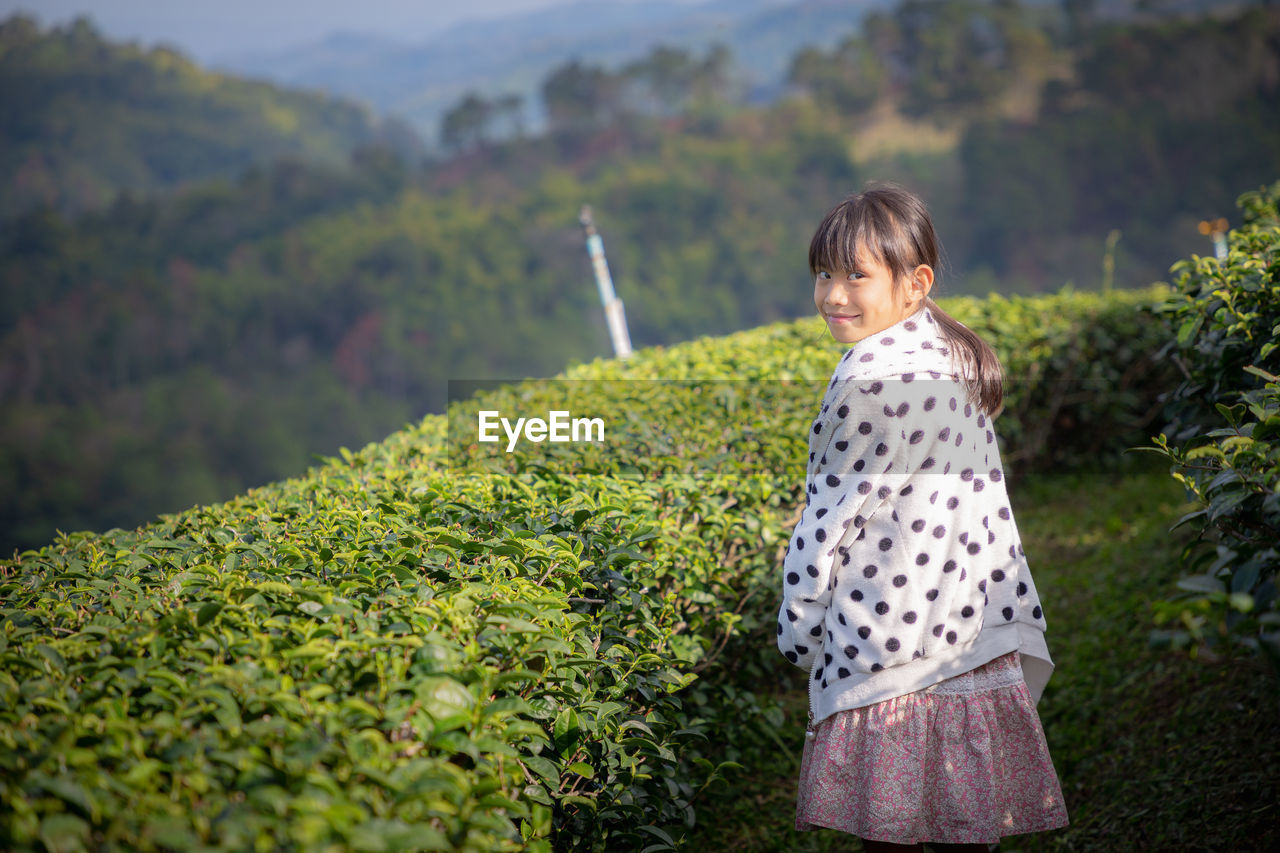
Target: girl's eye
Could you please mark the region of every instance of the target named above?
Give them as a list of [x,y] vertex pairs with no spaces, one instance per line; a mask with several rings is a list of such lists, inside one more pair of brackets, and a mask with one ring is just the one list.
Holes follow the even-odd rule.
[[864,274],[860,272],[854,271],[856,272],[851,272],[848,276],[848,280],[856,280],[864,276]]
[[821,279],[827,279],[831,278],[830,272],[825,271],[819,271],[818,276]]

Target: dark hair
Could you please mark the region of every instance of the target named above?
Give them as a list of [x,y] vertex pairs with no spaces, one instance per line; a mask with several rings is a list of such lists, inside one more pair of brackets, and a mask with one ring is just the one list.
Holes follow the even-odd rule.
[[[830,210],[815,231],[809,247],[808,258],[811,275],[821,270],[844,271],[856,269],[859,247],[870,254],[893,274],[895,297],[903,284],[920,264],[927,264],[938,273],[940,248],[927,208],[919,197],[901,186],[891,183],[870,184],[863,192],[850,196]],[[953,365],[958,358],[960,372],[971,399],[992,418],[1001,409],[1003,398],[1003,370],[994,350],[978,335],[941,309],[931,296],[926,296],[919,308],[927,306],[940,325],[940,332],[953,354]]]

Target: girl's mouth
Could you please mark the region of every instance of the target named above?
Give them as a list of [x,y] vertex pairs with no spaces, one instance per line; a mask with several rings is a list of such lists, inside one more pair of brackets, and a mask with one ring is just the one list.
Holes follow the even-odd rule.
[[831,322],[836,323],[845,323],[850,322],[861,315],[845,315],[829,314],[827,319]]

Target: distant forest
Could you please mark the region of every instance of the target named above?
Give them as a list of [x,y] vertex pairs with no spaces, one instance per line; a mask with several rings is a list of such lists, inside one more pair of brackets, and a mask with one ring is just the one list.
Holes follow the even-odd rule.
[[934,212],[946,257],[936,296],[1100,287],[1106,246],[1112,245],[1115,286],[1138,286],[1165,277],[1170,262],[1212,248],[1196,227],[1203,218],[1232,215],[1236,194],[1280,177],[1280,9],[1259,6],[1220,15],[1116,23],[1091,20],[1085,3],[1030,7],[1014,0],[910,0],[867,17],[863,31],[832,51],[802,50],[791,65],[792,94],[765,107],[745,107],[734,96],[722,48],[699,56],[666,47],[616,71],[569,60],[543,81],[549,132],[533,137],[510,123],[510,101],[468,94],[445,117],[449,159],[422,161],[410,135],[347,104],[201,72],[176,54],[112,46],[85,25],[42,32],[20,17],[0,24],[5,130],[0,142],[0,178],[31,190],[0,231],[0,549],[33,546],[62,531],[136,525],[159,513],[226,499],[252,486],[300,473],[320,455],[373,441],[445,405],[447,380],[544,376],[612,352],[576,218],[582,203],[592,204],[636,347],[664,345],[813,313],[804,249],[821,212],[869,179],[898,179],[923,194]]
[[71,215],[110,204],[121,190],[150,194],[213,178],[236,178],[251,166],[287,157],[340,166],[361,146],[388,148],[412,159],[424,146],[404,120],[377,117],[365,106],[318,92],[297,91],[204,70],[180,54],[162,46],[148,49],[106,41],[87,17],[43,31],[32,18],[18,13],[0,23],[0,189],[0,220],[44,204]]

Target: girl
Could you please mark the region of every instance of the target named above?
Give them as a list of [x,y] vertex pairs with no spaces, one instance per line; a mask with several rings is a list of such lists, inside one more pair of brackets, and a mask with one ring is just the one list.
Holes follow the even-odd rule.
[[837,364],[810,432],[805,507],[785,552],[777,644],[782,654],[809,674],[810,719],[803,751],[796,829],[827,827],[858,835],[869,850],[985,850],[1002,836],[1063,827],[1069,821],[1035,706],[1053,668],[1044,636],[1046,624],[1008,500],[993,419],[1002,408],[1002,372],[996,354],[980,337],[941,310],[929,296],[938,262],[937,238],[921,199],[894,184],[878,186],[846,199],[826,214],[808,248],[815,303],[835,340],[852,345]]

